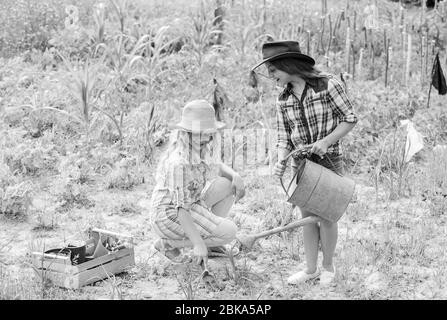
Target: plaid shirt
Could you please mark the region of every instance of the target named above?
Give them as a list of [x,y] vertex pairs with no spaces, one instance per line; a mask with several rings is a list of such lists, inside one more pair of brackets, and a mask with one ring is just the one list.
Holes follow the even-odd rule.
[[220,165],[214,163],[209,165],[203,161],[197,164],[193,164],[171,163],[167,166],[165,174],[161,176],[154,189],[152,195],[152,207],[155,208],[161,205],[165,205],[174,206],[177,210],[180,206],[186,210],[190,210],[192,204],[201,198],[202,192],[209,181],[216,177]]
[[[335,79],[332,75],[328,75],[327,83],[320,81],[313,83],[306,83],[301,99],[301,101],[295,96],[290,85],[282,92],[277,100],[276,106],[277,110],[277,127],[278,131],[277,140],[277,149],[286,149],[290,152],[302,144],[311,144],[327,136],[337,127],[340,122],[345,122],[356,123],[358,119],[354,112],[352,103],[339,81]],[[328,148],[328,153],[341,154],[341,149],[338,141]]]

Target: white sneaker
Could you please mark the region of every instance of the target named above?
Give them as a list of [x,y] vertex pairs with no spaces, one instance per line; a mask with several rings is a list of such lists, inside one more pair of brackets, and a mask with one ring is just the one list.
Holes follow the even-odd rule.
[[304,270],[298,272],[294,274],[287,279],[288,284],[297,284],[301,283],[317,278],[320,274],[320,270],[317,268],[316,272],[311,274],[308,273]]
[[323,268],[323,271],[321,272],[320,281],[320,285],[325,286],[327,286],[333,283],[335,278],[336,270],[335,265],[334,267],[334,271],[332,272],[328,271]]

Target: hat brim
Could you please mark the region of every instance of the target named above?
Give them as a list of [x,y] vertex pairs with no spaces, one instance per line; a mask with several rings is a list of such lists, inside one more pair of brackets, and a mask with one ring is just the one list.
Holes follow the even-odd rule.
[[189,132],[196,133],[213,133],[217,132],[217,131],[225,128],[226,126],[226,124],[222,122],[218,121],[215,122],[216,126],[215,128],[211,128],[200,130],[194,130],[191,128],[186,126],[181,123],[174,124],[169,126],[170,129],[178,129]]
[[315,60],[311,57],[307,55],[295,52],[284,52],[265,59],[256,65],[251,69],[253,71],[260,66],[265,63],[269,61],[273,61],[282,58],[288,58],[286,57],[296,58],[307,62],[313,66],[315,65]]

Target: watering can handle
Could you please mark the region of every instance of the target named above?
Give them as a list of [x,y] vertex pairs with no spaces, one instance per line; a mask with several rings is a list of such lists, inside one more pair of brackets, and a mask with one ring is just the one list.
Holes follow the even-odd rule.
[[283,180],[281,176],[280,181],[282,187],[286,194],[289,199],[290,197],[288,193],[289,188],[290,189],[292,183],[295,179],[298,173],[298,170],[297,170],[294,175],[289,184],[288,188],[286,189],[284,186]]
[[299,148],[290,152],[286,157],[282,160],[281,161],[282,164],[286,164],[288,159],[293,155],[299,152],[302,152],[304,156],[308,156],[309,152],[310,154],[310,150],[312,146],[313,145],[304,145]]
[[[302,152],[303,157],[307,158],[309,156],[311,147],[312,147],[312,144],[308,145],[305,145],[291,152],[282,160],[281,159],[281,163],[285,165],[290,157],[295,154],[301,152]],[[283,189],[288,197],[290,198],[288,192],[290,188],[292,183],[295,179],[297,175],[298,172],[296,172],[291,180],[287,189],[285,187],[281,176],[280,181],[280,182]],[[334,167],[334,164],[330,158],[325,153],[326,158],[329,160],[330,164]],[[342,175],[337,172],[333,172],[342,177],[344,177]]]
[[[307,157],[309,153],[312,146],[313,145],[303,145],[303,146],[291,152],[282,160],[281,161],[282,164],[285,165],[290,157],[294,154],[299,153],[297,152],[302,152],[305,157]],[[287,196],[288,197],[290,198],[288,191],[289,190],[292,183],[296,177],[298,173],[298,170],[294,175],[289,184],[288,188],[286,190],[281,176],[280,181],[281,185]]]

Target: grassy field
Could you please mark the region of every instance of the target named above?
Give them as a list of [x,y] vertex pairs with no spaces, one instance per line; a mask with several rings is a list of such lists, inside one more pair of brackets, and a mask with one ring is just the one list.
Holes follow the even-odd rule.
[[[447,8],[442,1],[436,11],[413,7],[400,8],[398,3],[383,0],[367,1],[299,1],[269,0],[264,1],[234,0],[220,1],[225,10],[223,25],[213,24],[216,2],[174,0],[132,1],[56,0],[34,1],[7,1],[0,4],[0,63],[0,299],[447,299],[446,255],[447,162],[445,98],[432,89],[427,107],[432,60],[439,51],[443,70],[447,70],[445,47]],[[167,124],[179,118],[182,105],[193,99],[205,99],[222,104],[225,121],[233,128],[225,133],[236,138],[234,144],[228,146],[225,161],[241,173],[247,188],[246,197],[232,209],[230,216],[238,225],[240,235],[281,226],[300,216],[298,211],[292,214],[281,186],[271,175],[272,148],[245,162],[242,154],[243,134],[274,131],[275,99],[279,89],[267,81],[250,82],[249,70],[260,58],[260,45],[270,38],[299,40],[303,51],[314,56],[320,68],[343,77],[359,117],[359,123],[343,142],[346,173],[357,182],[354,199],[339,223],[339,237],[335,260],[338,272],[335,286],[321,289],[316,283],[288,286],[285,279],[305,265],[301,229],[260,240],[253,249],[232,259],[212,259],[209,264],[223,288],[217,290],[200,281],[200,270],[194,265],[172,266],[150,248],[156,237],[149,225],[149,203],[159,156],[166,146],[169,135]],[[134,235],[136,266],[123,273],[77,290],[61,289],[34,276],[30,252],[86,239],[86,229],[96,227]],[[424,148],[405,162],[406,128],[400,124],[409,119],[423,136]],[[230,150],[238,150],[233,161]]]

